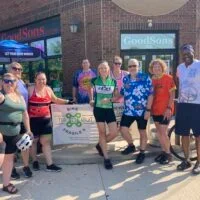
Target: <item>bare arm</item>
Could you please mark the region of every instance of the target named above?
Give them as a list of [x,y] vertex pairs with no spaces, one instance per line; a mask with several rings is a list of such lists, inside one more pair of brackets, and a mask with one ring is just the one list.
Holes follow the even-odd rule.
[[174,88],[171,92],[170,90],[170,96],[169,100],[168,105],[164,114],[164,118],[170,119],[173,113],[172,114],[172,109],[174,101],[175,95],[175,90]]
[[72,91],[72,97],[74,102],[77,102],[76,96],[77,92],[77,88],[73,86]]
[[0,92],[0,104],[3,103],[4,99],[5,99],[4,95]]
[[68,104],[69,102],[69,100],[67,100],[60,98],[56,97],[53,91],[49,86],[48,89],[47,87],[49,94],[50,92],[51,100],[52,102],[58,104]]
[[144,115],[144,119],[147,120],[149,119],[150,115],[151,108],[153,101],[153,94],[150,94],[148,97],[147,101],[146,110]]

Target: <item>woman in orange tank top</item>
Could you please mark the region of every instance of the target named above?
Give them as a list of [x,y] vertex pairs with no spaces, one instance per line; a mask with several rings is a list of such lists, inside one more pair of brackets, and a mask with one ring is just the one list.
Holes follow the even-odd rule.
[[33,168],[35,171],[39,170],[39,164],[37,160],[36,154],[37,146],[37,142],[40,141],[42,148],[46,161],[47,167],[46,165],[46,170],[49,171],[61,171],[61,168],[53,164],[51,150],[51,144],[52,124],[51,119],[50,106],[51,102],[58,104],[65,104],[69,103],[69,100],[66,100],[59,98],[56,97],[51,88],[46,85],[47,80],[46,77],[45,73],[41,72],[40,72],[36,74],[35,79],[35,85],[30,87],[29,88],[28,92],[29,92],[28,110],[30,119],[30,123],[34,137],[35,138],[32,147],[31,152],[33,160]]

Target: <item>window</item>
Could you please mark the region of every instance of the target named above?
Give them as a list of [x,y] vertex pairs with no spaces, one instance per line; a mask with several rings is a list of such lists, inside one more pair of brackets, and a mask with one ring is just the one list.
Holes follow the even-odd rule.
[[45,51],[44,44],[44,40],[38,40],[40,41],[35,41],[30,43],[30,46],[37,48],[43,51],[44,53]]
[[62,54],[61,49],[61,37],[57,37],[53,38],[47,39],[47,56],[51,56],[60,55]]

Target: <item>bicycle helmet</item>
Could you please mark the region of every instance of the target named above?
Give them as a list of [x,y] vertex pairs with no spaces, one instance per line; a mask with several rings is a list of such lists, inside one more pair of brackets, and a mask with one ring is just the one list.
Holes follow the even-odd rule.
[[32,141],[29,135],[27,134],[23,134],[20,138],[16,143],[17,148],[22,151],[24,151],[30,148],[32,144]]

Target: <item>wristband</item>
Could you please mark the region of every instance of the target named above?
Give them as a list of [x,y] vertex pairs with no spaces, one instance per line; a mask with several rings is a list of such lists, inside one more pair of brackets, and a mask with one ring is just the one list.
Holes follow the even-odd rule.
[[112,98],[110,98],[110,102],[112,102]]
[[146,107],[146,111],[149,112],[152,110],[147,108]]

